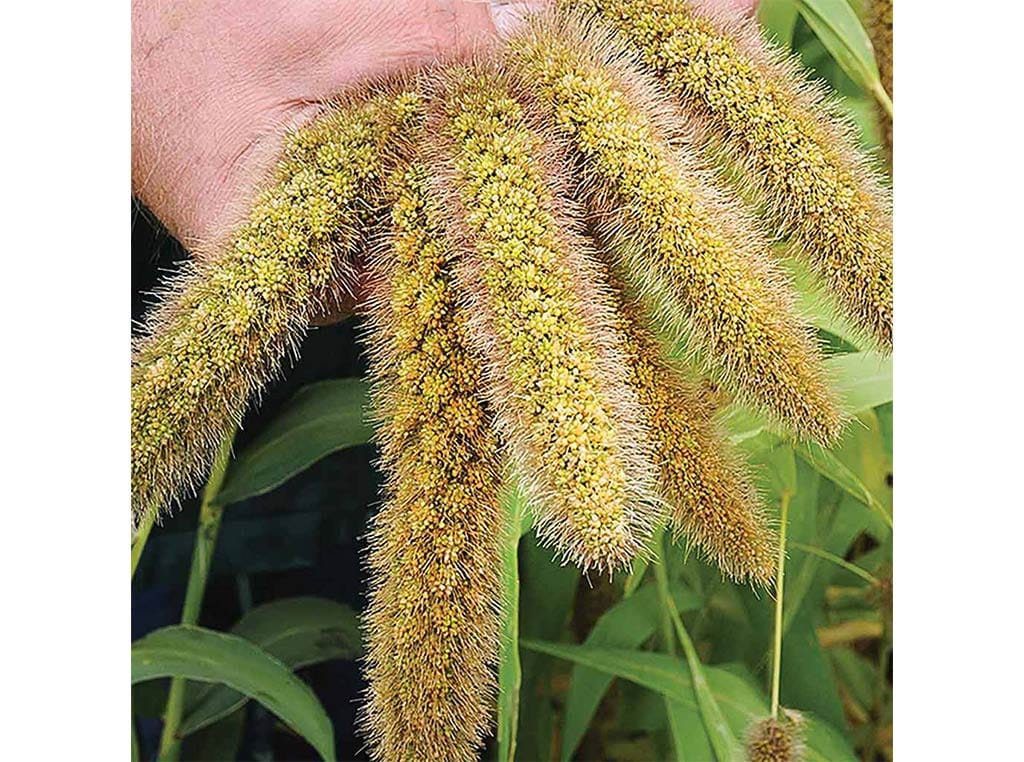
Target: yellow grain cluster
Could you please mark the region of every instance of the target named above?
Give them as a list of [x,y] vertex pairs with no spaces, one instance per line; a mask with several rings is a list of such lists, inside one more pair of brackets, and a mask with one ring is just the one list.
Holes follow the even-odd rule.
[[203,476],[220,441],[240,420],[249,401],[275,373],[284,352],[295,347],[322,295],[335,283],[350,275],[349,258],[357,246],[368,184],[379,172],[379,150],[421,106],[418,95],[393,94],[343,103],[315,124],[293,133],[270,186],[257,197],[248,216],[222,254],[190,267],[172,286],[163,303],[148,318],[146,335],[138,341],[133,358],[131,406],[132,456],[132,522],[135,527],[147,511],[158,511]]
[[802,727],[803,721],[801,715],[794,711],[783,709],[781,715],[778,719],[770,717],[764,719],[753,725],[748,733],[746,747],[748,762],[800,762],[805,758]]
[[747,469],[717,429],[713,419],[715,408],[712,396],[684,375],[684,370],[667,359],[661,343],[648,326],[639,304],[624,293],[619,294],[619,310],[632,381],[647,418],[660,466],[662,492],[672,508],[671,527],[733,580],[771,587],[775,573],[777,539],[771,531]]
[[428,223],[425,196],[425,171],[421,164],[402,164],[387,183],[393,202],[388,246],[371,264],[378,277],[371,290],[368,331],[378,436],[386,479],[386,503],[374,522],[370,543],[371,597],[365,621],[369,640],[367,667],[369,686],[364,722],[375,760],[474,760],[489,726],[495,689],[493,671],[499,640],[501,518],[499,511],[498,442],[480,397],[481,371],[468,346],[468,327],[453,284],[451,249]]
[[891,200],[858,150],[851,132],[834,115],[818,89],[810,85],[798,69],[765,43],[755,22],[727,15],[707,16],[686,0],[562,0],[564,4],[597,11],[639,49],[644,59],[681,103],[702,118],[702,125],[721,142],[739,164],[747,167],[747,177],[759,190],[774,222],[788,232],[796,249],[811,263],[856,325],[886,350],[892,347],[892,243]]
[[511,43],[511,62],[524,76],[581,156],[586,186],[622,275],[639,294],[652,298],[663,321],[698,351],[706,371],[762,410],[803,435],[828,443],[836,436],[842,421],[825,380],[821,359],[807,328],[794,313],[792,289],[771,259],[754,220],[735,203],[725,199],[708,172],[700,169],[684,146],[671,147],[658,127],[658,99],[662,97],[604,32],[566,13],[537,21]]
[[653,475],[634,394],[624,381],[623,362],[608,326],[611,315],[606,293],[601,290],[602,274],[560,206],[550,183],[561,175],[547,170],[553,160],[542,136],[531,127],[505,73],[491,64],[451,66],[437,81],[437,106],[426,132],[437,137],[437,168],[455,236],[464,249],[460,279],[474,313],[473,336],[485,360],[490,402],[532,503],[537,507],[537,534],[582,568],[610,570],[629,563],[649,536],[656,512],[650,498]]

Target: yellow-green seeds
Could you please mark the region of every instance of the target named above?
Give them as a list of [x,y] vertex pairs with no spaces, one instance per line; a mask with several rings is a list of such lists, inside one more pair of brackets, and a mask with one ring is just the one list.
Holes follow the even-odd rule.
[[271,185],[256,198],[248,218],[221,255],[194,265],[176,281],[163,304],[149,317],[147,335],[138,342],[132,368],[132,522],[135,527],[146,512],[159,510],[204,474],[219,442],[240,421],[246,406],[275,372],[284,353],[296,345],[322,295],[352,275],[349,259],[358,243],[368,185],[379,171],[378,151],[420,106],[417,95],[407,93],[345,103],[315,124],[293,134]]
[[498,499],[500,483],[497,440],[480,396],[481,371],[468,346],[468,327],[453,284],[451,250],[428,222],[424,196],[425,171],[421,164],[405,164],[395,170],[387,186],[393,200],[388,247],[372,262],[378,280],[370,287],[368,343],[372,351],[371,369],[387,502],[373,523],[369,561],[373,582],[367,615],[369,692],[363,718],[374,760],[474,760],[490,724],[495,686],[493,671],[499,640],[501,522]]
[[[804,437],[830,443],[842,423],[812,332],[797,313],[795,295],[753,213],[699,156],[711,146],[727,148],[727,160],[749,174],[772,223],[813,263],[860,327],[887,348],[892,342],[891,204],[820,98],[759,41],[748,23],[706,14],[683,0],[560,0],[561,10],[533,20],[499,52],[430,66],[387,85],[364,88],[333,105],[323,118],[291,134],[273,176],[221,253],[196,264],[175,282],[136,346],[132,372],[132,521],[148,520],[202,476],[216,448],[297,344],[321,306],[357,279],[369,285],[362,294],[384,502],[372,521],[368,555],[367,696],[361,721],[374,760],[474,760],[493,726],[502,603],[503,550],[511,545],[498,494],[520,486],[539,538],[581,569],[612,573],[645,553],[653,529],[668,524],[734,581],[778,589],[772,712],[778,707],[785,535],[777,542],[745,466],[717,428],[713,414],[724,398],[738,397]],[[747,748],[754,762],[800,758],[800,720],[786,712],[752,727]],[[685,345],[699,362],[700,378],[669,358],[660,335]]]
[[747,167],[747,179],[758,188],[773,221],[789,234],[794,248],[811,263],[856,325],[886,350],[892,347],[892,244],[891,201],[840,120],[834,117],[820,93],[763,41],[755,22],[726,15],[712,16],[697,9],[699,4],[682,0],[562,0],[566,4],[597,11],[640,50],[646,63],[740,165]]
[[797,711],[783,709],[779,718],[768,717],[754,724],[748,732],[746,751],[748,762],[801,762],[804,758],[804,747],[802,735],[803,718]]
[[749,473],[715,426],[713,400],[705,391],[686,377],[683,370],[668,360],[658,339],[646,325],[639,305],[623,293],[619,299],[619,310],[631,373],[630,379],[637,390],[657,451],[663,493],[672,508],[671,527],[731,578],[740,583],[750,582],[768,588],[774,579],[776,538],[770,529]]
[[539,536],[581,567],[608,570],[625,566],[642,548],[658,515],[653,500],[653,467],[635,396],[623,377],[624,362],[610,325],[611,314],[600,271],[552,189],[554,158],[513,94],[508,76],[494,65],[453,66],[438,81],[438,104],[428,120],[427,134],[438,138],[436,172],[453,221],[452,232],[465,250],[459,283],[474,312],[473,337],[486,361],[489,401],[535,508]]
[[827,443],[835,438],[842,420],[825,380],[822,361],[806,327],[795,315],[793,291],[770,256],[754,220],[717,188],[711,174],[697,166],[685,145],[671,146],[658,123],[659,99],[664,99],[608,34],[565,13],[539,20],[512,42],[511,64],[519,68],[579,155],[598,225],[631,288],[652,301],[662,321],[697,350],[707,373],[800,434]]

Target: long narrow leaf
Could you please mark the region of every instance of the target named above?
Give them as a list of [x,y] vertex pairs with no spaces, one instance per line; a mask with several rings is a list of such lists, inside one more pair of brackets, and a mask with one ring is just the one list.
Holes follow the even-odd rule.
[[853,497],[866,505],[880,515],[889,527],[892,527],[892,519],[878,498],[874,496],[857,476],[831,453],[814,442],[797,444],[797,453],[818,472],[836,484]]
[[[588,666],[631,681],[671,699],[689,711],[697,711],[698,707],[689,672],[684,662],[665,654],[619,649],[601,649],[584,646],[521,639],[520,645],[524,648]],[[765,697],[746,680],[722,668],[705,665],[704,669],[711,692],[722,709],[729,727],[738,736],[745,733],[751,722],[768,715],[768,703]],[[822,721],[807,714],[806,724],[807,759],[813,762],[853,762],[856,758],[852,750],[839,733]]]
[[164,677],[176,677],[205,682],[223,683],[259,701],[296,732],[307,740],[326,761],[334,758],[333,725],[313,692],[282,663],[245,639],[193,626],[179,625],[157,630],[132,645],[132,683]]
[[[334,659],[351,659],[359,657],[362,651],[357,617],[349,607],[330,600],[310,597],[298,597],[271,602],[252,610],[233,627],[231,632],[255,644],[292,670]],[[225,685],[213,685],[201,694],[188,710],[179,732],[180,736],[187,736],[227,716],[243,706],[249,698]]]
[[[647,641],[657,629],[660,610],[657,588],[651,584],[640,588],[634,595],[619,602],[601,616],[586,639],[585,644],[591,647],[635,648]],[[570,686],[566,698],[561,755],[563,761],[570,759],[586,730],[613,678],[606,673],[576,664],[573,669]],[[702,602],[700,597],[680,584],[671,587],[671,592],[680,610],[693,610],[699,608]]]
[[817,37],[839,65],[852,79],[877,98],[891,116],[892,103],[881,84],[875,56],[870,40],[859,19],[847,0],[798,0],[800,12]]
[[229,469],[217,501],[224,505],[269,492],[330,453],[349,447],[370,442],[373,432],[363,413],[367,405],[367,383],[359,379],[341,379],[314,383],[300,389],[263,433],[234,459]]

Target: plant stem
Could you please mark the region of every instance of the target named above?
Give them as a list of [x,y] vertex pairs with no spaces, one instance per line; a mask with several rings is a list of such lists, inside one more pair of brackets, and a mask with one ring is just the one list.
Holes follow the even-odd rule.
[[674,605],[671,598],[666,567],[666,555],[663,548],[664,542],[663,531],[655,539],[657,555],[653,562],[653,566],[660,597],[662,598],[661,615],[662,637],[667,652],[671,655],[675,655],[676,651],[670,610],[669,606]]
[[502,552],[504,607],[503,637],[500,656],[497,737],[499,762],[514,762],[516,749],[522,672],[519,654],[519,594],[518,549],[521,532],[523,501],[519,495],[511,495],[501,503],[506,510],[505,545]]
[[791,498],[791,494],[787,491],[782,493],[780,504],[780,529],[777,578],[776,583],[776,598],[774,628],[773,661],[773,669],[771,691],[771,712],[773,720],[778,718],[781,676],[781,660],[784,588],[784,578],[786,551],[786,539],[788,520],[788,509]]
[[[181,623],[192,625],[197,623],[205,592],[206,585],[223,513],[223,507],[214,503],[220,489],[230,460],[234,431],[224,440],[214,462],[202,499],[190,572],[182,612]],[[186,684],[186,680],[182,678],[173,678],[170,685],[158,758],[162,762],[173,762],[179,758],[181,739],[176,736],[183,715]]]
[[131,549],[131,576],[133,579],[143,551],[145,547],[156,517],[157,511],[154,509],[147,512],[139,527],[138,533],[132,542]]

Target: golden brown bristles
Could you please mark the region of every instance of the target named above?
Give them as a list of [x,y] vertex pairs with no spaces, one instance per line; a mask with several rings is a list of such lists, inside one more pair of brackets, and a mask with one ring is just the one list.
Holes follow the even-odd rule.
[[583,569],[613,570],[629,563],[643,548],[659,515],[653,496],[653,466],[634,391],[626,384],[623,358],[611,327],[612,316],[601,272],[557,195],[557,183],[566,174],[516,98],[509,77],[493,64],[453,65],[436,80],[437,107],[428,118],[427,135],[434,137],[435,172],[452,234],[464,250],[459,282],[473,312],[472,336],[484,358],[489,401],[536,514],[538,535]]
[[[893,94],[893,0],[868,0],[868,27],[871,37],[882,85],[891,98]],[[893,126],[892,117],[880,107],[878,109],[879,123],[882,133],[882,140],[889,166],[891,172],[893,157]]]
[[366,620],[369,644],[367,660],[368,700],[363,719],[374,760],[474,760],[490,724],[495,688],[493,669],[498,653],[500,618],[500,547],[502,524],[499,509],[498,442],[480,397],[481,371],[469,348],[467,319],[454,291],[452,250],[428,222],[425,198],[425,168],[418,164],[403,164],[395,170],[388,185],[393,201],[388,247],[370,260],[374,283],[371,288],[368,339],[378,435],[386,481],[387,502],[374,521],[370,544],[371,595]]
[[809,85],[796,68],[763,41],[755,22],[730,15],[703,13],[698,3],[681,0],[562,0],[563,4],[598,11],[637,48],[671,93],[701,119],[701,126],[725,148],[736,163],[747,167],[747,178],[758,187],[774,222],[790,235],[794,248],[812,264],[857,326],[885,349],[892,349],[892,234],[890,197],[856,147],[854,139],[816,87]]
[[768,244],[758,232],[755,220],[716,186],[715,178],[697,164],[688,145],[670,145],[664,95],[639,71],[628,53],[599,27],[563,12],[539,19],[511,42],[510,63],[521,72],[577,151],[591,205],[621,274],[638,294],[654,303],[659,319],[696,349],[706,372],[798,434],[826,443],[836,438],[842,419],[825,379],[822,361],[808,328],[795,314],[795,294],[777,265],[768,256]]
[[777,719],[769,717],[758,722],[749,729],[747,740],[747,754],[748,762],[800,762],[804,759],[803,728],[803,718],[797,711],[783,709],[781,717]]
[[352,277],[350,259],[357,248],[368,183],[379,171],[379,150],[421,106],[418,95],[386,95],[344,102],[315,123],[292,134],[272,183],[255,201],[249,215],[223,253],[191,266],[176,280],[162,304],[148,317],[146,334],[137,344],[132,367],[132,528],[149,512],[158,511],[203,476],[219,443],[240,421],[248,402],[263,389],[289,348],[294,350],[322,296],[336,283]]
[[666,357],[660,342],[647,326],[639,304],[620,293],[618,304],[632,380],[645,413],[655,444],[661,472],[661,487],[672,508],[671,527],[737,583],[749,582],[767,588],[774,582],[777,539],[769,527],[748,471],[715,426],[713,398]]

